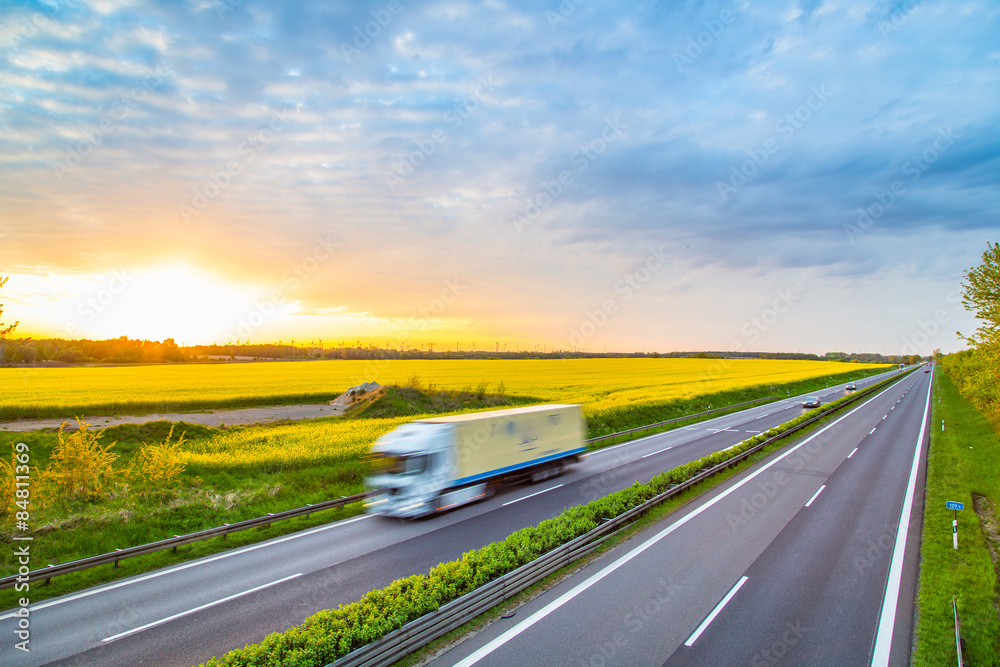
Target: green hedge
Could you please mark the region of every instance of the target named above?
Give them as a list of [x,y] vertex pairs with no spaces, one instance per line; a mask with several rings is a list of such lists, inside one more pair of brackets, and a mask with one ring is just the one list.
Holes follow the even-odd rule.
[[898,378],[892,378],[850,396],[846,396],[730,448],[659,474],[647,483],[638,483],[584,505],[572,507],[555,517],[515,532],[502,541],[466,553],[458,560],[440,564],[425,575],[415,575],[395,581],[385,588],[367,593],[359,601],[316,613],[301,624],[284,632],[272,633],[259,644],[246,646],[204,663],[202,667],[320,667],[374,641],[453,600],[536,559],[545,553],[592,530],[605,518],[615,517],[705,470],[730,459],[775,435],[785,432],[828,409],[868,393]]

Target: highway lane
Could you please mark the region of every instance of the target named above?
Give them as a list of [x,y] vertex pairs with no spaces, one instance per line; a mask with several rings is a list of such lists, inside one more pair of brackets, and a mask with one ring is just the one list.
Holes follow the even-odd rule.
[[499,620],[433,661],[435,667],[522,664],[609,665],[683,665],[868,664],[873,651],[891,564],[900,575],[899,603],[884,614],[895,623],[882,634],[893,637],[890,659],[873,664],[907,665],[912,631],[912,605],[919,545],[920,497],[906,522],[909,532],[897,550],[896,543],[904,498],[910,488],[922,489],[923,448],[917,457],[918,436],[925,448],[930,376],[919,372],[851,411],[817,433],[769,457],[678,512],[612,550],[520,608],[514,618]]
[[[270,632],[291,627],[318,610],[357,600],[366,592],[406,575],[425,572],[436,564],[502,538],[521,527],[533,525],[571,506],[599,497],[670,468],[727,447],[802,413],[800,398],[796,397],[596,452],[561,477],[531,486],[513,487],[486,501],[422,521],[405,522],[362,516],[296,533],[41,603],[32,607],[32,653],[13,652],[11,645],[0,646],[0,663],[16,665],[64,664],[85,665],[189,665],[261,639]],[[844,394],[843,384],[825,391],[824,401]],[[10,630],[15,619],[0,615],[0,633]]]

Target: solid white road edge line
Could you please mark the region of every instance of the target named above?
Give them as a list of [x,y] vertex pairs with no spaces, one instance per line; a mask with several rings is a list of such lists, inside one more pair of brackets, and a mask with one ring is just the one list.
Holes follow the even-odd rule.
[[620,557],[586,580],[582,582],[502,634],[457,663],[454,667],[470,667],[576,597],[696,517],[784,459],[822,434],[867,405],[869,401],[864,401],[861,405],[826,426],[734,485],[679,519],[628,553]]
[[301,573],[297,573],[269,583],[261,585],[243,592],[231,595],[216,601],[198,606],[192,609],[182,612],[173,615],[109,637],[102,640],[102,644],[112,642],[116,640],[169,622],[174,620],[224,603],[232,600],[287,581],[303,575]]
[[902,509],[881,611],[871,663],[871,667],[880,667],[889,665],[890,652],[901,583],[903,563],[910,518],[912,511],[920,461],[920,455],[931,405],[933,374],[929,383],[925,409],[916,445],[906,492]]
[[691,647],[715,618],[735,595],[748,579],[748,576],[743,576],[720,602],[716,607],[695,631],[683,645]]
[[804,507],[810,507],[813,502],[820,494],[824,490],[826,485],[821,485],[812,497],[805,503]]
[[541,494],[564,486],[563,484],[560,484],[531,494],[526,496],[509,501],[501,504],[503,506],[507,506],[536,496]]

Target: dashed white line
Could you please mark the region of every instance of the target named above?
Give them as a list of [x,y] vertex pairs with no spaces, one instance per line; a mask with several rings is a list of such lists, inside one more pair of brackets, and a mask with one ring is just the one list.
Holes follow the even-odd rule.
[[872,429],[869,434],[870,435],[874,433],[876,431],[877,427],[876,427]]
[[558,484],[558,485],[536,492],[523,497],[519,498],[503,503],[502,502],[502,506],[507,506],[536,496],[541,494],[564,486],[563,484]]
[[702,623],[689,638],[685,643],[685,646],[691,647],[715,618],[735,595],[748,579],[748,576],[743,576],[720,602],[708,617]]
[[810,499],[805,505],[805,507],[810,507],[813,502],[820,494],[825,488],[825,485],[822,485]]
[[205,604],[183,612],[178,613],[160,620],[149,623],[134,629],[123,632],[109,637],[102,640],[102,643],[109,643],[121,638],[167,623],[174,620],[224,603],[229,601],[290,580],[302,576],[302,573],[297,573],[278,580],[265,584],[256,587],[243,592],[231,595],[216,601]]
[[642,456],[641,458],[646,458],[663,452],[672,449],[672,446],[670,446],[647,454]]
[[852,450],[852,451],[847,457],[848,459],[852,457],[858,450],[858,448],[857,447]]
[[757,419],[763,418],[769,416],[770,413],[768,413],[763,415],[762,415],[756,418],[755,417],[755,421]]

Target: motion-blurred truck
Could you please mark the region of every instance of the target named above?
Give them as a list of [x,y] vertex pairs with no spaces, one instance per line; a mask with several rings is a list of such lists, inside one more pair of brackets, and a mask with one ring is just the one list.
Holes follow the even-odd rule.
[[373,493],[366,501],[366,512],[388,516],[413,518],[452,508],[490,496],[502,485],[543,480],[561,474],[569,464],[576,462],[586,450],[584,442],[584,422],[579,405],[541,405],[424,419],[402,425],[377,440],[372,449],[374,472],[365,482]]

